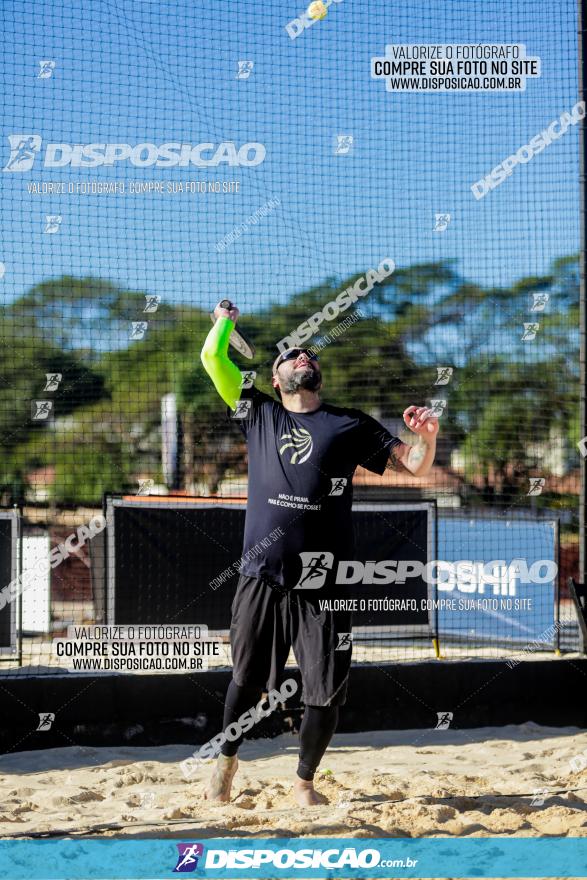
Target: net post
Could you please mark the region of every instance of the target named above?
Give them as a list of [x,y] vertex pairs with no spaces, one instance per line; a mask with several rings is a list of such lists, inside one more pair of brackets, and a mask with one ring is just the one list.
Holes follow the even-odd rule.
[[555,532],[556,548],[555,553],[557,565],[557,573],[555,581],[555,626],[556,628],[554,640],[554,652],[555,656],[562,656],[560,645],[560,616],[561,600],[560,577],[561,564],[560,541],[560,518],[555,519]]
[[[435,631],[432,640],[434,650],[436,659],[440,660],[444,659],[440,649],[439,626],[439,617],[438,604],[436,601],[434,612],[434,627]],[[434,559],[438,559],[438,507],[437,500],[435,497],[433,500],[434,524]],[[438,583],[434,583],[434,598],[438,601]]]
[[12,505],[16,516],[16,531],[17,551],[16,555],[17,567],[17,573],[16,575],[20,582],[19,594],[17,600],[17,654],[16,661],[19,668],[23,666],[23,609],[22,586],[23,563],[24,511],[24,502]]

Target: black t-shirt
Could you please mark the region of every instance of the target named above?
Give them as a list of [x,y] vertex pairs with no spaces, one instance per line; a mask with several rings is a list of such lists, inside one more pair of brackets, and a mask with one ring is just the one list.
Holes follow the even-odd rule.
[[244,417],[235,419],[248,442],[248,497],[241,574],[262,578],[289,589],[305,578],[304,586],[333,585],[338,559],[353,559],[354,541],[352,522],[352,477],[358,464],[375,473],[383,474],[392,448],[401,442],[374,419],[357,409],[341,408],[324,403],[312,413],[292,413],[276,400],[254,388],[243,390],[235,415]]

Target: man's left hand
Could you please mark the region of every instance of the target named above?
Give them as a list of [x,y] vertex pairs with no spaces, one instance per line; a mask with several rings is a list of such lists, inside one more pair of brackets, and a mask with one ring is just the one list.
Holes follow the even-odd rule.
[[404,411],[403,416],[404,422],[411,431],[425,440],[435,438],[439,429],[439,423],[438,418],[433,415],[434,410],[424,407],[410,406]]

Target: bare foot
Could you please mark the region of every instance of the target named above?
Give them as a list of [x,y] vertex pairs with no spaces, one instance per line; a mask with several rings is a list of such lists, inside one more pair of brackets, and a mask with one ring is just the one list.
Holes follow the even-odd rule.
[[314,786],[312,781],[307,781],[300,778],[295,778],[293,790],[295,801],[302,807],[319,805],[327,802],[326,798],[322,795],[315,791]]
[[204,799],[221,803],[229,802],[232,782],[238,766],[238,759],[237,755],[228,757],[220,754],[212,777],[204,793]]

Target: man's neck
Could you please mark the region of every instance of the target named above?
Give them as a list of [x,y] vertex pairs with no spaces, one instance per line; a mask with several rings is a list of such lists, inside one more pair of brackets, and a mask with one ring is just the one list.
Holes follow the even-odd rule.
[[301,389],[293,394],[284,394],[282,391],[282,404],[284,408],[290,411],[300,413],[308,413],[316,410],[321,406],[321,401],[317,392],[311,391],[305,389]]

